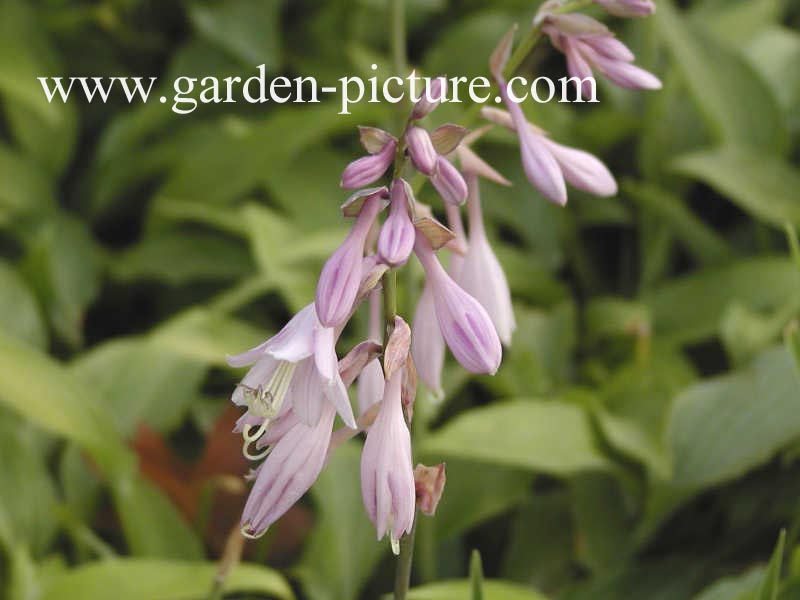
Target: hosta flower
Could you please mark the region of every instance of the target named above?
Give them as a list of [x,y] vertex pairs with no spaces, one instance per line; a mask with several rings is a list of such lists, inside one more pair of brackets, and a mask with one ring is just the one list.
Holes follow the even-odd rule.
[[469,232],[468,249],[455,278],[462,288],[480,302],[491,318],[500,339],[507,347],[510,343],[512,334],[516,326],[508,283],[502,268],[487,239],[482,218],[478,180],[475,174],[468,173],[466,177],[470,192],[468,202]]
[[331,404],[322,404],[320,418],[312,426],[298,419],[276,442],[264,461],[258,468],[255,474],[255,481],[242,514],[242,532],[249,537],[258,537],[264,534],[269,526],[279,518],[301,498],[316,480],[325,462],[332,431],[333,422],[336,412]]
[[416,500],[409,431],[404,419],[401,403],[401,383],[404,369],[397,369],[388,381],[378,414],[367,435],[362,454],[361,472],[362,497],[368,515],[377,530],[377,538],[382,539],[388,532],[394,554],[399,553],[399,538],[412,530]]
[[615,38],[613,33],[601,23],[590,17],[580,14],[550,14],[545,16],[543,30],[550,38],[554,46],[565,54],[569,73],[571,77],[577,78],[582,94],[591,97],[592,92],[590,79],[595,69],[616,85],[628,89],[660,89],[662,85],[659,79],[647,71],[632,64],[635,56],[624,44]]
[[412,354],[419,378],[425,383],[435,396],[441,398],[443,394],[441,379],[445,350],[445,342],[440,330],[436,316],[432,287],[430,283],[426,281],[415,312],[412,327]]
[[410,127],[406,133],[405,138],[409,155],[416,169],[425,175],[431,176],[436,169],[439,155],[434,147],[429,132],[420,127]]
[[502,357],[501,344],[492,321],[486,311],[476,299],[462,289],[445,271],[436,257],[432,248],[424,235],[418,233],[415,245],[415,252],[423,266],[428,283],[431,287],[437,323],[445,341],[458,362],[465,368],[474,373],[494,374],[498,368]]
[[[360,416],[364,415],[371,407],[382,399],[384,392],[384,379],[383,370],[379,360],[374,357],[364,368],[358,376],[357,395]],[[370,317],[369,322],[369,338],[379,344],[382,340],[382,314],[381,297],[379,291],[373,291],[369,300]]]
[[392,183],[390,213],[381,228],[377,244],[378,255],[388,265],[396,267],[405,263],[412,252],[415,235],[415,230],[409,214],[410,206],[413,201],[413,193],[409,184],[404,179],[397,179]]
[[388,136],[384,138],[379,138],[374,134],[369,141],[365,141],[362,133],[362,141],[369,151],[374,148],[372,144],[382,143],[380,149],[348,164],[344,171],[341,179],[340,186],[345,189],[357,189],[365,187],[373,183],[383,176],[393,162],[397,144],[396,140],[384,132],[380,132]]
[[363,204],[352,228],[345,240],[326,262],[320,275],[316,290],[315,305],[320,322],[326,327],[332,327],[344,324],[350,314],[361,284],[362,264],[366,239],[372,225],[383,206],[382,198],[385,188],[380,188],[364,198]]
[[270,421],[289,408],[294,407],[298,415],[302,415],[307,424],[312,425],[321,413],[324,398],[336,409],[346,424],[354,427],[355,421],[345,387],[338,372],[335,345],[337,334],[332,328],[323,327],[317,318],[314,304],[309,304],[293,317],[279,333],[260,345],[239,355],[228,357],[228,363],[234,367],[253,365],[234,391],[231,399],[235,404],[247,406],[249,415],[258,423],[261,431],[251,436],[249,429],[245,429],[246,440],[254,441],[263,433]]
[[603,7],[609,13],[615,16],[626,18],[633,17],[645,17],[653,14],[657,8],[652,0],[594,0],[595,3]]
[[567,199],[565,180],[576,188],[598,196],[611,196],[617,193],[617,184],[612,174],[602,162],[588,152],[559,144],[553,141],[540,129],[526,120],[519,107],[515,105],[516,109],[509,108],[509,112],[487,107],[481,110],[482,116],[488,120],[502,125],[516,132],[520,140],[523,167],[530,182],[548,199],[562,205],[566,203]]
[[415,120],[420,119],[426,116],[435,109],[446,95],[447,91],[447,79],[443,76],[439,76],[430,80],[420,98],[415,104],[412,111],[411,118]]
[[451,204],[460,205],[464,203],[467,197],[467,187],[462,175],[446,158],[438,155],[436,169],[430,178],[432,184],[444,201]]

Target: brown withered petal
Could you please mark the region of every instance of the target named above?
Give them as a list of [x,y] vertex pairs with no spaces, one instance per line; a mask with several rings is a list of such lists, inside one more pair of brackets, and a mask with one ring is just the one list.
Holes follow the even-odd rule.
[[431,132],[430,137],[434,147],[438,154],[445,155],[449,154],[454,151],[465,138],[469,134],[469,130],[460,126],[452,124],[444,124]]
[[338,361],[338,368],[343,381],[346,387],[353,383],[366,364],[379,355],[382,349],[381,345],[372,340],[366,340],[353,347],[348,354]]
[[430,244],[434,251],[442,247],[455,238],[455,234],[449,229],[434,218],[425,216],[417,219],[414,224],[418,231],[423,234]]
[[406,364],[409,355],[411,342],[411,331],[409,325],[399,316],[395,316],[393,330],[384,349],[384,371],[386,380],[391,379],[394,374]]
[[429,516],[434,515],[439,502],[443,493],[446,481],[446,463],[441,463],[435,466],[429,467],[419,463],[414,470],[414,474],[417,505],[421,512]]
[[416,367],[411,353],[409,353],[401,384],[401,401],[404,408],[407,423],[410,425],[413,418],[413,412],[418,380]]

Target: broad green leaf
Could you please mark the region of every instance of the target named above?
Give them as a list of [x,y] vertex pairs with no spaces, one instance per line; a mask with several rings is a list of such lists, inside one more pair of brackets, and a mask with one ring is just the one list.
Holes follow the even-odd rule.
[[53,185],[46,171],[31,160],[15,152],[3,144],[0,144],[0,226],[19,225],[13,232],[21,238],[28,235],[32,225],[37,224],[54,212],[56,203]]
[[672,280],[644,294],[642,300],[650,309],[653,319],[655,336],[666,342],[681,343],[693,343],[701,341],[717,334],[725,309],[734,301],[755,310],[770,310],[784,305],[788,299],[800,293],[800,276],[794,264],[787,258],[762,256],[757,258],[743,259],[724,267],[704,269]]
[[748,0],[706,0],[698,5],[691,13],[691,18],[695,23],[705,25],[713,35],[717,36],[721,40],[737,45],[747,41],[752,37],[780,20],[784,11],[784,0],[763,0],[759,2],[752,2]]
[[248,66],[264,64],[267,74],[275,71],[280,67],[281,35],[280,16],[283,0],[227,0],[223,2],[203,2],[197,1],[190,4],[189,16],[198,32],[234,55],[243,64]]
[[745,369],[724,376],[706,379],[689,388],[677,398],[670,425],[669,437],[673,455],[674,474],[673,482],[698,489],[730,480],[767,461],[786,444],[800,436],[800,382],[796,365],[790,355],[782,346],[762,353]]
[[314,600],[351,600],[357,596],[376,564],[389,550],[388,538],[378,542],[375,530],[363,509],[359,480],[360,448],[354,441],[336,450],[311,491],[317,508],[317,521],[296,571],[307,594]]
[[654,17],[660,37],[672,54],[676,66],[681,72],[696,103],[717,141],[732,144],[739,144],[779,153],[785,150],[787,138],[785,124],[777,102],[770,89],[761,77],[737,51],[714,40],[692,23],[677,13],[671,0],[659,2],[658,11]]
[[45,346],[47,339],[46,330],[34,296],[29,289],[26,283],[11,265],[0,259],[0,289],[4,290],[0,298],[0,325],[5,331],[39,347]]
[[757,35],[745,49],[747,57],[770,85],[783,110],[788,114],[793,126],[797,126],[800,115],[800,109],[797,104],[800,99],[800,73],[792,67],[800,62],[800,35],[797,31],[775,26],[764,30]]
[[112,274],[124,282],[136,279],[155,279],[174,286],[183,285],[197,281],[233,280],[253,272],[253,266],[245,246],[235,241],[219,235],[192,232],[172,231],[164,231],[145,238],[133,247],[116,256],[110,263]]
[[681,241],[692,255],[702,264],[722,263],[732,258],[731,249],[722,237],[691,212],[686,206],[682,198],[655,185],[630,181],[623,182],[623,191],[662,222],[666,222],[674,236]]
[[201,554],[200,543],[173,506],[148,483],[138,478],[135,466],[135,457],[125,444],[110,412],[91,387],[84,384],[64,367],[40,352],[0,331],[0,401],[34,424],[74,442],[90,453],[94,462],[100,469],[109,485],[126,535],[134,553],[153,556],[196,556]]
[[685,155],[677,158],[673,164],[678,172],[701,181],[715,188],[742,209],[759,219],[776,226],[781,227],[788,222],[796,225],[800,224],[800,205],[797,201],[797,191],[800,187],[800,171],[779,158],[744,148],[724,148]]
[[45,436],[5,408],[0,406],[0,454],[3,458],[3,467],[0,471],[0,520],[7,525],[0,527],[0,540],[10,551],[11,545],[24,544],[35,555],[42,555],[51,543],[56,532],[56,521],[55,517],[56,495],[52,479],[48,471]]
[[[410,590],[408,600],[470,600],[471,596],[472,584],[471,580],[454,580],[434,583]],[[512,583],[494,580],[484,580],[483,587],[484,595],[487,600],[548,600],[545,596],[531,589]]]
[[760,584],[764,580],[765,570],[763,567],[755,567],[740,575],[723,578],[709,586],[691,600],[753,600]]
[[42,227],[31,242],[25,262],[25,270],[42,302],[53,327],[60,337],[72,347],[79,347],[83,342],[83,320],[86,309],[99,291],[100,253],[85,223],[67,215],[61,215]]
[[[119,600],[179,600],[204,597],[209,593],[218,567],[214,563],[142,559],[114,559],[80,566],[52,579],[46,586],[40,600],[80,600],[103,597],[113,590],[113,597]],[[249,592],[265,594],[269,597],[289,600],[295,597],[285,579],[279,573],[262,566],[244,563],[234,568],[228,576],[224,588],[225,592]]]
[[582,471],[611,469],[611,464],[601,452],[591,428],[588,416],[579,406],[554,401],[550,402],[535,400],[515,400],[492,406],[472,409],[460,415],[432,434],[425,440],[420,451],[422,455],[438,460],[444,457],[452,457],[512,467],[524,468],[557,476],[565,476]]

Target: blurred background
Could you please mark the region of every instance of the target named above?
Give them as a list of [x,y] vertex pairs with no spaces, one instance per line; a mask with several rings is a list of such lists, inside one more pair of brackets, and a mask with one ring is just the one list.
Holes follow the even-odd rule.
[[[519,327],[498,376],[469,378],[453,364],[446,367],[446,398],[438,404],[421,389],[414,415],[415,458],[428,464],[447,461],[448,483],[436,517],[419,517],[412,599],[471,599],[467,577],[472,549],[481,552],[485,598],[501,600],[704,600],[800,598],[800,381],[797,370],[800,261],[795,228],[800,224],[800,4],[794,0],[659,0],[655,17],[627,22],[603,18],[665,84],[661,93],[628,92],[599,82],[599,105],[525,104],[529,117],[559,140],[600,155],[622,183],[619,197],[599,200],[573,191],[566,210],[549,205],[525,182],[513,136],[493,130],[477,148],[515,186],[482,185],[489,230],[511,283]],[[312,105],[206,105],[183,117],[156,101],[130,104],[117,92],[106,102],[47,103],[36,76],[159,76],[153,96],[170,96],[176,76],[251,76],[263,62],[269,75],[313,75],[324,85],[347,75],[390,74],[388,7],[384,0],[283,1],[279,0],[0,0],[0,597],[15,600],[210,598],[215,566],[247,496],[240,437],[230,433],[237,414],[227,399],[242,372],[229,370],[223,359],[268,337],[312,297],[319,268],[347,231],[337,208],[347,195],[337,187],[342,168],[360,154],[355,125],[393,126],[395,106],[360,103],[342,117],[336,100]],[[394,561],[363,513],[358,479],[360,439],[338,450],[311,493],[258,542],[250,542],[225,587],[237,597],[324,600],[374,599],[391,590]],[[408,0],[408,59],[426,75],[486,76],[488,54],[513,21],[526,27],[538,6],[534,1]],[[544,42],[520,72],[564,76],[564,58]],[[407,266],[400,311],[410,319],[418,293],[419,265]],[[464,123],[470,105],[441,106],[430,123]],[[365,335],[366,317],[360,314],[341,342],[344,350]],[[427,187],[419,198],[437,204]]]

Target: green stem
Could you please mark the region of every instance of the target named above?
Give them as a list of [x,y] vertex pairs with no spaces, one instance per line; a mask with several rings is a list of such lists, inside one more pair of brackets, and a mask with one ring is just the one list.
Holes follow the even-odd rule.
[[393,68],[395,75],[402,77],[407,69],[406,46],[405,5],[405,0],[391,0],[391,46],[393,61]]
[[384,343],[388,342],[390,336],[394,325],[394,321],[397,314],[397,274],[396,269],[391,269],[383,275],[382,284],[383,282],[383,298],[384,316],[386,328]]
[[417,521],[416,514],[411,532],[400,540],[400,548],[395,579],[394,594],[394,600],[406,600],[407,594],[410,586],[411,568],[412,568],[414,544],[416,533]]

